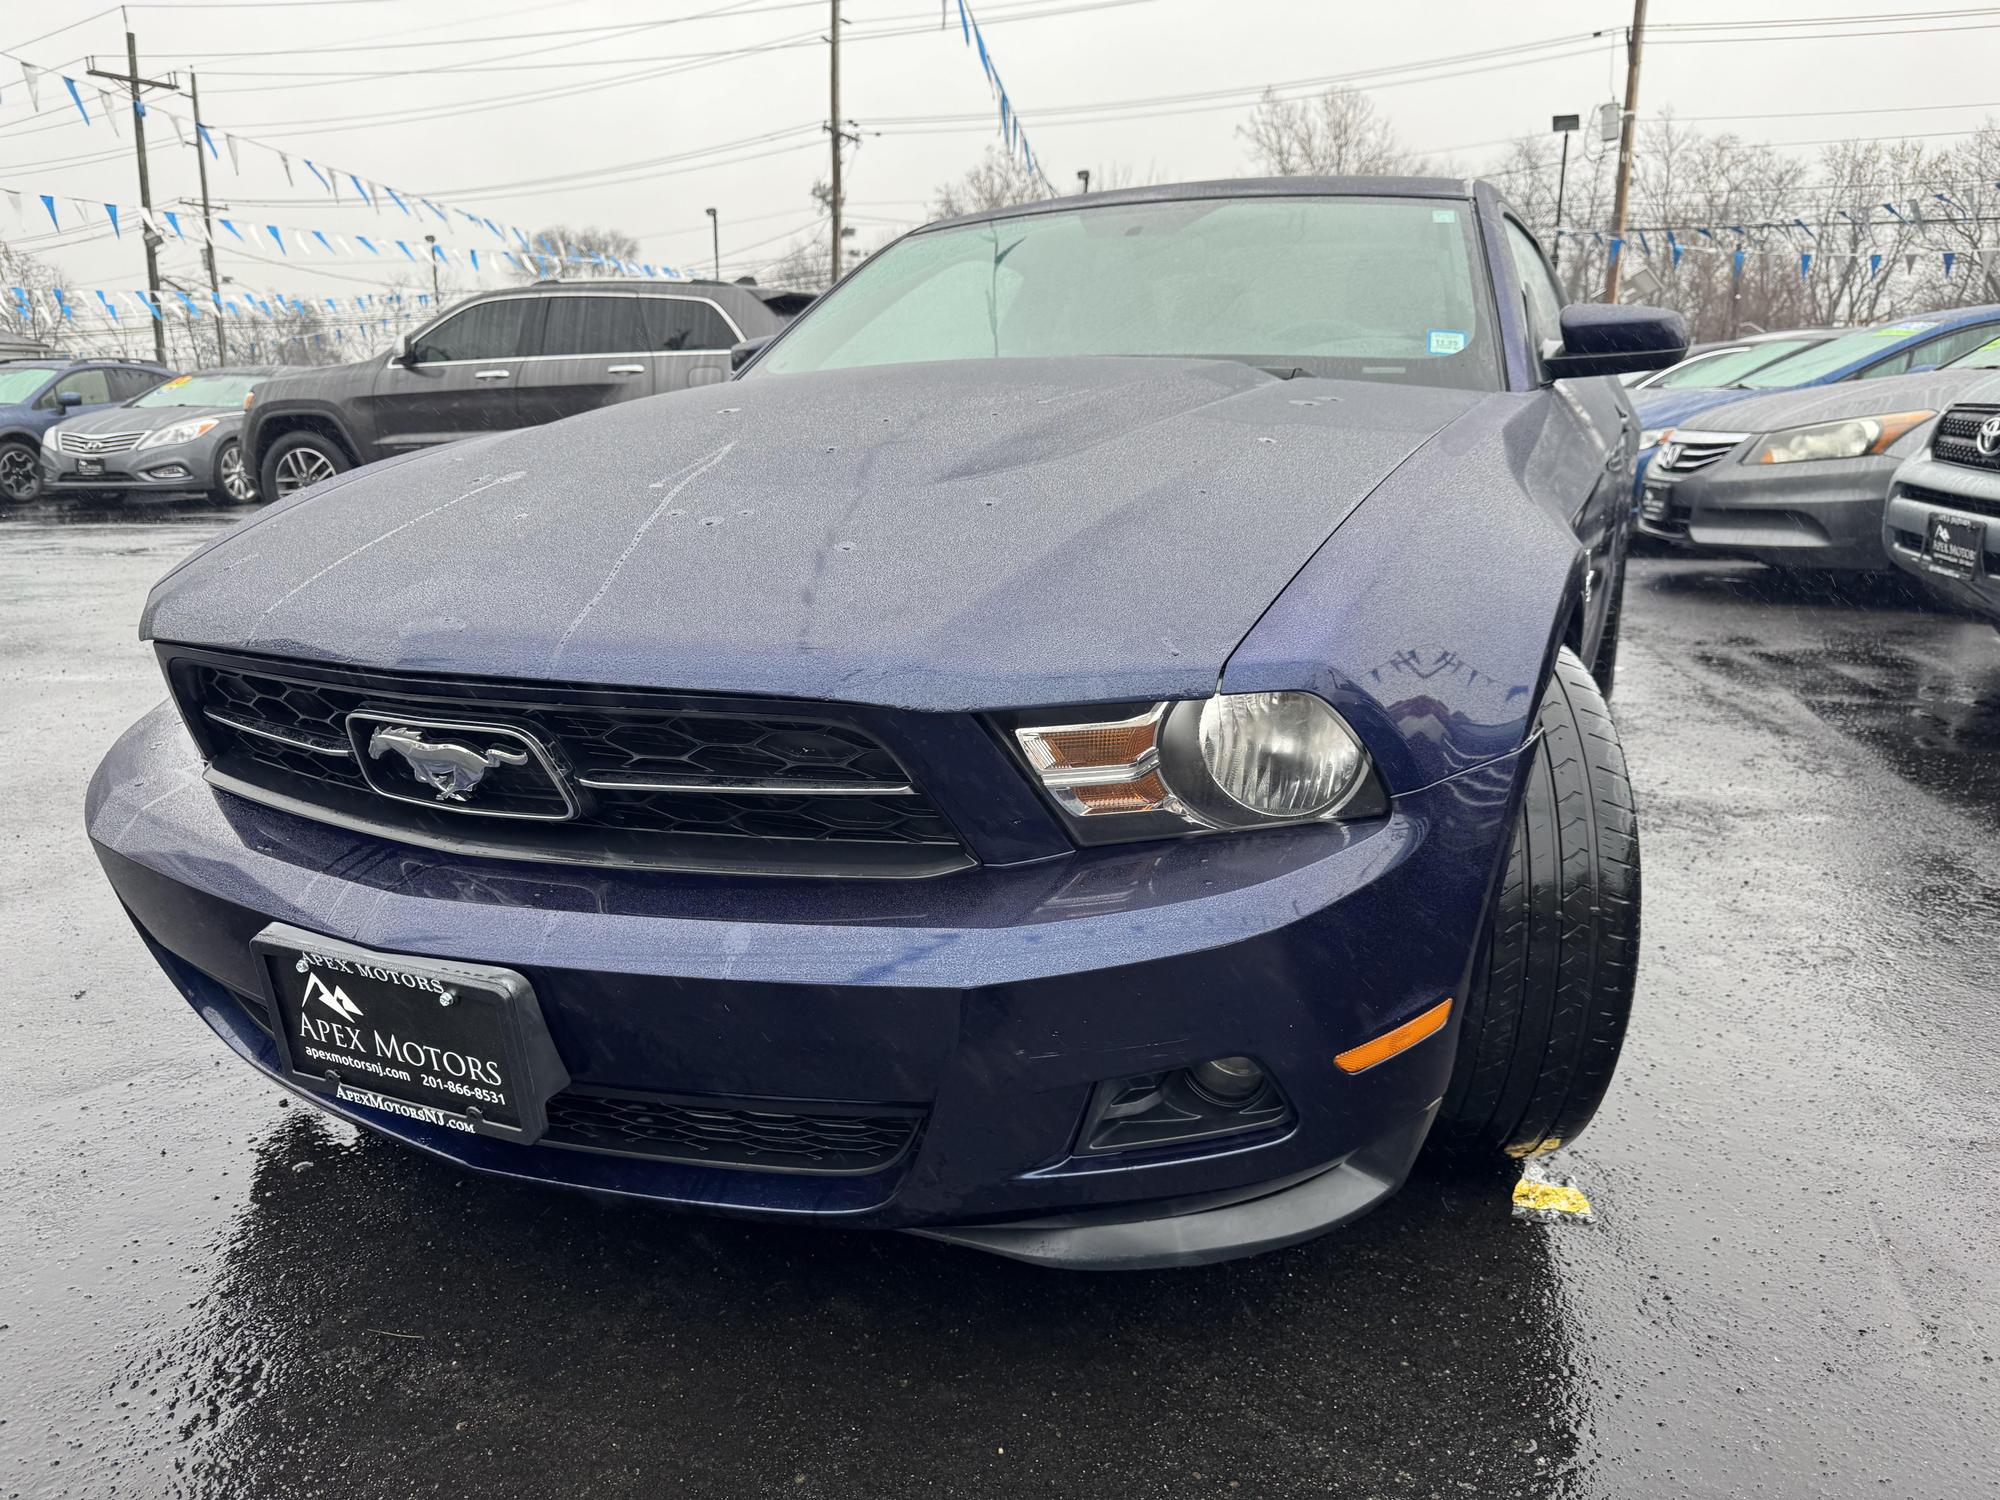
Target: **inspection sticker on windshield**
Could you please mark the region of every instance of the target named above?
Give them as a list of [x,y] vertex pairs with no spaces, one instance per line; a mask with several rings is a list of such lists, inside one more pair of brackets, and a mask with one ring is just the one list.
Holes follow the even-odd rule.
[[1463,351],[1468,343],[1468,336],[1464,331],[1433,329],[1428,332],[1428,354],[1435,356],[1452,355]]
[[1433,209],[1432,218],[1433,223],[1442,224],[1456,223],[1456,210],[1447,208]]

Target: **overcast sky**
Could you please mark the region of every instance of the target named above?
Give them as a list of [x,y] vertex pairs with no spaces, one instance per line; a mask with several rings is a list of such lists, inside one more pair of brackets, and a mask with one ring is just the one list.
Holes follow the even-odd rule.
[[[144,285],[139,238],[114,238],[101,212],[88,227],[53,234],[35,194],[137,203],[130,135],[79,118],[59,75],[76,77],[93,116],[98,104],[84,58],[120,66],[128,17],[148,75],[199,70],[205,119],[242,137],[239,167],[211,161],[211,189],[238,222],[406,238],[425,230],[391,206],[359,207],[346,172],[532,230],[555,222],[609,224],[638,236],[645,259],[707,270],[710,205],[720,210],[725,274],[753,268],[815,222],[809,187],[826,173],[827,0],[226,0],[99,11],[95,0],[0,5],[0,51],[48,68],[35,112],[15,61],[0,57],[0,185],[28,195],[25,226],[0,202],[0,235],[57,262],[72,289]],[[1475,168],[1512,135],[1546,130],[1554,111],[1586,111],[1620,93],[1629,3],[1601,0],[1509,5],[1464,0],[1385,5],[1285,0],[976,0],[993,57],[1051,179],[1068,191],[1079,168],[1119,168],[1164,180],[1240,175],[1250,167],[1237,131],[1257,90],[1574,37],[1529,55],[1439,63],[1430,76],[1368,86],[1409,144]],[[1849,0],[1654,0],[1656,25],[1928,12],[1927,34],[1708,40],[1704,32],[1659,30],[1648,50],[1640,105],[1779,143],[1923,133],[1938,143],[2000,111],[2000,11]],[[995,137],[996,108],[974,59],[938,0],[845,0],[842,110],[865,136],[849,164],[848,201],[866,247],[921,219],[937,185],[961,173]],[[264,241],[255,252],[227,249],[223,269],[249,287],[310,293],[365,291],[388,282],[381,262],[287,253]],[[156,205],[196,194],[194,158],[155,115],[152,157]],[[459,248],[494,243],[461,221],[449,228],[427,225]],[[342,172],[339,204],[310,176],[304,160]],[[196,278],[193,252],[177,245],[165,256],[169,272]],[[251,139],[292,154],[290,184],[278,157]],[[1797,31],[1876,31],[1831,22]],[[712,160],[663,160],[724,147]]]

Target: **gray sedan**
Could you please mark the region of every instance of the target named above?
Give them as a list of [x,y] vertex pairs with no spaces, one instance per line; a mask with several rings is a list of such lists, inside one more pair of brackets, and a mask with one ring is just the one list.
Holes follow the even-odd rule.
[[122,405],[72,418],[50,428],[41,441],[44,482],[48,492],[206,493],[222,504],[254,504],[259,498],[254,478],[243,461],[241,434],[246,408],[258,382],[276,372],[275,366],[226,369],[179,376]]
[[1691,551],[1751,557],[1778,567],[1872,572],[1893,568],[1882,541],[1883,511],[1891,480],[1903,459],[1920,450],[1936,417],[1962,392],[1986,379],[2000,358],[2000,339],[1942,370],[1765,394],[1703,411],[1691,425],[1665,433],[1644,481],[1638,522],[1641,533]]

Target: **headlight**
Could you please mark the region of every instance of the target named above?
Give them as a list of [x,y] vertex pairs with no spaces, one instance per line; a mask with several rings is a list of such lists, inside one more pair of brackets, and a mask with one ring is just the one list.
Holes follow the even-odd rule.
[[1881,454],[1906,433],[1936,415],[1932,411],[1922,410],[1887,415],[1844,419],[1783,430],[1769,434],[1746,454],[1743,463],[1776,463],[1853,458]]
[[1056,803],[1071,818],[1090,825],[1077,831],[1086,843],[1180,832],[1246,828],[1380,814],[1387,809],[1368,756],[1347,723],[1323,699],[1303,691],[1220,695],[1209,699],[1154,704],[1135,714],[1092,721],[1019,726],[1013,731],[1022,753]]
[[191,420],[157,430],[143,439],[139,445],[142,449],[191,442],[220,426],[220,418],[205,418]]
[[1674,432],[1675,428],[1670,426],[1660,428],[1643,430],[1639,436],[1639,445],[1642,450],[1656,446]]

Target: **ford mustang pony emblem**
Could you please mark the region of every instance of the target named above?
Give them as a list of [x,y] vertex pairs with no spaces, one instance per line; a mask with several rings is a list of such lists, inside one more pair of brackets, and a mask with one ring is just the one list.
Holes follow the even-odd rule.
[[437,792],[439,801],[465,802],[490,769],[501,766],[523,766],[530,760],[526,750],[497,748],[481,751],[454,741],[429,741],[420,730],[399,726],[378,727],[369,738],[368,755],[377,760],[390,750],[404,757],[417,781]]

